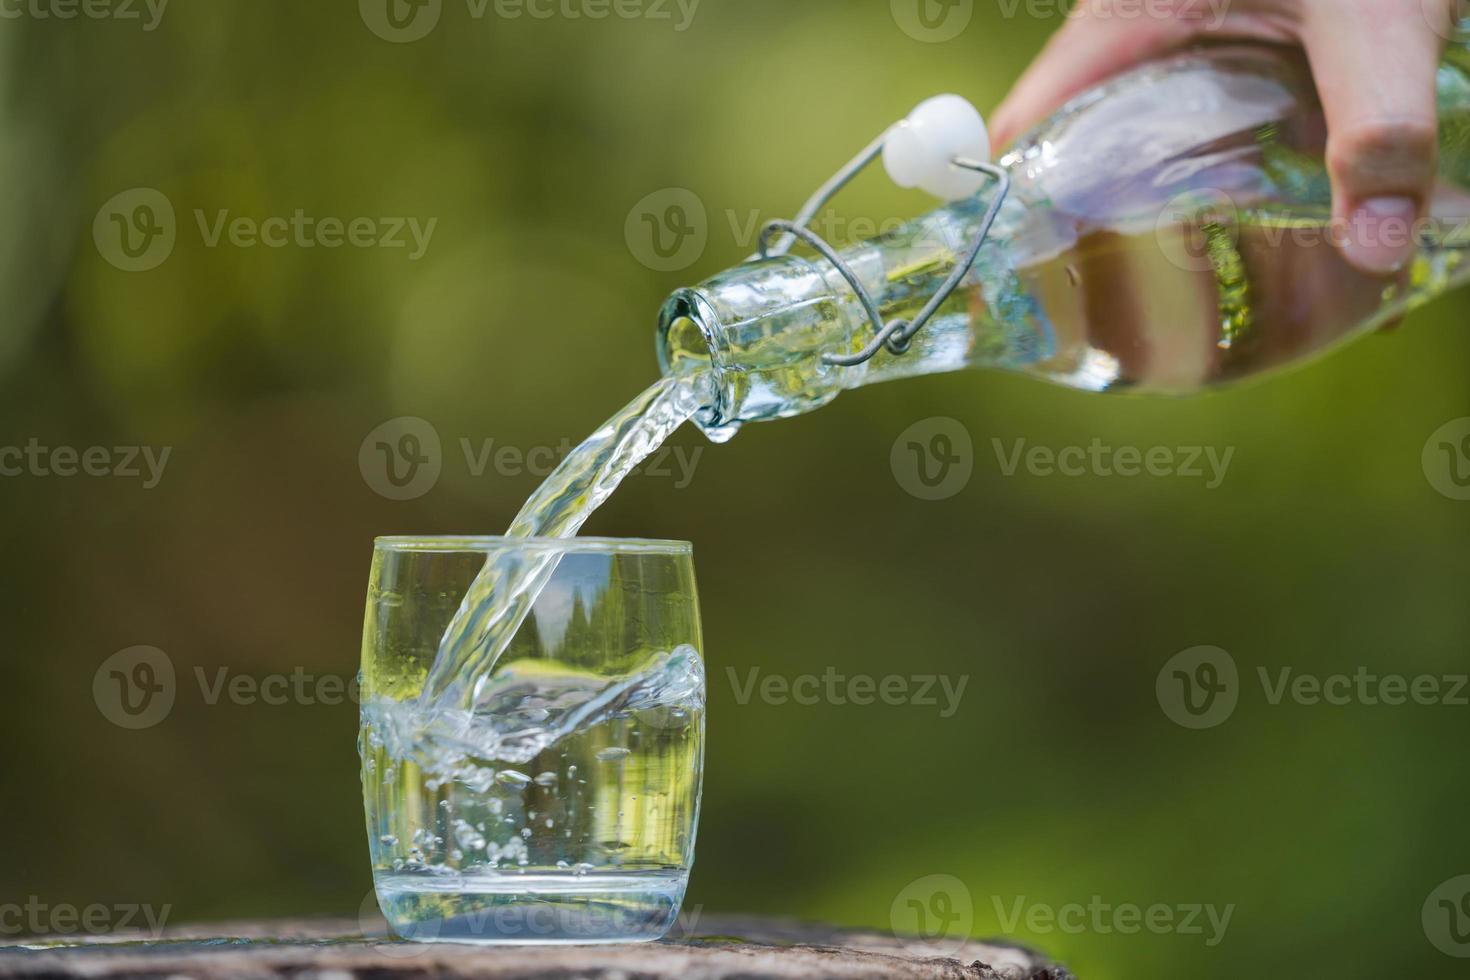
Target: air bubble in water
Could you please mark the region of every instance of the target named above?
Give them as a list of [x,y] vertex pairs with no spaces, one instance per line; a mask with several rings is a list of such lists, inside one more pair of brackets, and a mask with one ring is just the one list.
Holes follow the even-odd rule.
[[460,847],[467,851],[476,851],[484,849],[486,845],[485,837],[475,828],[466,821],[460,819],[454,821],[452,826],[455,838]]

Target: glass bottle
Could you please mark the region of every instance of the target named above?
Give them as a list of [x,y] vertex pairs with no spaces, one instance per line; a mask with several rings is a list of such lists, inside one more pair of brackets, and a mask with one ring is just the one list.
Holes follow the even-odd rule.
[[[901,355],[885,350],[854,368],[824,363],[823,354],[852,355],[875,334],[857,296],[832,264],[814,253],[752,260],[671,296],[660,314],[657,348],[664,373],[706,369],[714,394],[696,420],[712,439],[727,440],[743,422],[786,417],[817,409],[847,389],[880,381],[972,367],[1014,371],[1082,390],[1188,394],[1301,362],[1382,324],[1470,278],[1470,49],[1452,44],[1438,75],[1440,126],[1439,182],[1426,221],[1388,233],[1415,236],[1416,256],[1399,274],[1377,278],[1350,267],[1335,244],[1330,184],[1324,161],[1326,126],[1310,75],[1301,58],[1277,49],[1234,46],[1191,51],[1139,68],[1083,94],[1024,137],[999,162],[1011,176],[1010,192],[970,273]],[[875,300],[885,322],[915,316],[972,244],[994,190],[993,182],[977,194],[839,252]]]

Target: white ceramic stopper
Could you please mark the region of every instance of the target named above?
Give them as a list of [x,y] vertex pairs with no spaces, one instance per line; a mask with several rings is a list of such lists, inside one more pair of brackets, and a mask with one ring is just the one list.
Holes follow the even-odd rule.
[[889,133],[884,145],[883,162],[892,180],[903,188],[917,187],[947,202],[974,195],[988,180],[984,174],[952,165],[956,157],[988,162],[990,158],[990,142],[987,127],[981,114],[969,101],[959,95],[945,94],[924,101]]

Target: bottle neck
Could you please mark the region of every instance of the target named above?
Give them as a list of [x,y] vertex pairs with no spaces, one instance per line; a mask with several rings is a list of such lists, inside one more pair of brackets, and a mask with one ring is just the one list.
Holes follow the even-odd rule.
[[[1011,241],[1027,216],[1024,204],[1009,201],[970,273],[900,355],[885,349],[865,363],[845,368],[825,362],[824,355],[851,355],[867,346],[875,330],[860,300],[835,266],[821,258],[789,255],[748,262],[671,297],[661,312],[657,339],[663,372],[706,370],[713,375],[716,400],[695,419],[713,439],[727,439],[742,423],[795,416],[824,406],[844,390],[876,382],[982,366],[1020,366],[1046,354],[1048,332],[1038,310],[1027,301],[1012,268]],[[901,318],[911,322],[969,252],[988,206],[986,193],[942,208],[882,236],[849,247],[839,254],[873,299],[885,324]]]

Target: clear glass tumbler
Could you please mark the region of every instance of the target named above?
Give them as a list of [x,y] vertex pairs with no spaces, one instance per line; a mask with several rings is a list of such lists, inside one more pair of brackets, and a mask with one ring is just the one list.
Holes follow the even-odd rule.
[[[575,943],[655,940],[665,934],[678,915],[692,861],[702,782],[705,683],[692,547],[682,542],[580,538],[384,538],[376,542],[367,603],[363,646],[360,750],[368,832],[378,903],[394,932],[413,940],[494,943]],[[442,635],[479,570],[491,558],[522,558],[527,566],[551,559],[555,568],[519,630],[488,676],[480,680],[473,710],[441,708],[419,697]]]

